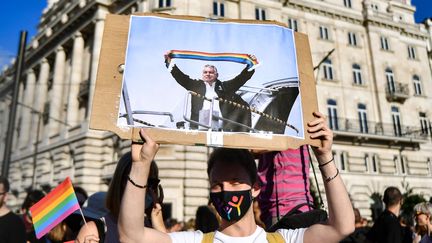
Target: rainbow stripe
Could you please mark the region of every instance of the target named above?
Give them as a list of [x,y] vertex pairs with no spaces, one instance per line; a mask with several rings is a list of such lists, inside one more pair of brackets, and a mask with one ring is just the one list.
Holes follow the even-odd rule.
[[38,202],[30,208],[33,224],[35,230],[36,236],[39,239],[47,233],[64,219],[75,211],[80,208],[78,201],[74,192],[71,181],[68,176],[64,181]]
[[170,58],[175,58],[190,59],[210,61],[222,61],[235,62],[245,64],[250,68],[251,67],[258,64],[258,60],[256,58],[252,58],[250,54],[228,53],[217,53],[199,52],[195,51],[177,50],[171,50],[169,54],[168,54]]

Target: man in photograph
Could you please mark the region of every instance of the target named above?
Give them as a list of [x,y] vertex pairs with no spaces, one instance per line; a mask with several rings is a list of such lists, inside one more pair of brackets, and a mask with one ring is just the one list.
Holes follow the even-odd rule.
[[[192,79],[181,71],[176,64],[173,65],[167,65],[173,78],[184,88],[197,94],[192,94],[191,101],[191,111],[190,120],[202,123],[206,120],[210,119],[211,99],[216,98],[213,107],[213,115],[218,115],[231,121],[223,121],[221,127],[223,131],[234,132],[249,132],[251,125],[251,113],[249,109],[249,104],[243,100],[241,96],[235,93],[254,75],[254,70],[249,71],[246,66],[241,73],[232,79],[225,81],[220,81],[218,78],[219,75],[216,67],[209,64],[204,65],[202,73],[201,79]],[[171,62],[170,53],[165,53],[165,63],[170,64]],[[198,128],[197,123],[191,123],[190,128],[194,129]],[[220,120],[215,122],[220,125]],[[220,127],[216,127],[218,130]]]

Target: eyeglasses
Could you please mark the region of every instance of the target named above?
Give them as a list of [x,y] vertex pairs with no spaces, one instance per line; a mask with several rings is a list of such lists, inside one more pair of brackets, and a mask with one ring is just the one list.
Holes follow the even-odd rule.
[[1,192],[0,195],[1,196],[7,193],[8,192]]
[[426,213],[419,211],[418,211],[414,213],[416,214],[415,215],[416,217]]

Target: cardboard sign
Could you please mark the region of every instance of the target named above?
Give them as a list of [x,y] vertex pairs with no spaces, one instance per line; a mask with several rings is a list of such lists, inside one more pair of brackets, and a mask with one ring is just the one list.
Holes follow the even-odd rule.
[[90,125],[91,129],[108,130],[118,134],[121,138],[139,140],[138,128],[146,127],[149,133],[157,142],[190,145],[201,145],[273,150],[280,150],[297,147],[303,144],[319,145],[319,141],[309,139],[306,123],[313,120],[312,112],[317,110],[316,92],[310,51],[307,36],[294,32],[277,22],[265,21],[246,21],[234,20],[212,21],[197,17],[146,14],[129,16],[119,15],[108,15],[106,19]]

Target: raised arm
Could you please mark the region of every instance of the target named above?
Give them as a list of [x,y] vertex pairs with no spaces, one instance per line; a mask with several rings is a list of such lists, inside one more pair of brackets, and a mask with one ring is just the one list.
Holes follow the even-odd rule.
[[120,238],[120,242],[127,242],[129,243],[144,242],[170,243],[171,239],[167,234],[144,226],[144,220],[145,198],[146,188],[139,188],[146,185],[150,169],[150,165],[159,147],[150,137],[146,135],[143,129],[141,129],[140,134],[145,144],[140,144],[132,143],[132,164],[129,176],[129,180],[126,185],[121,204],[118,226]]
[[308,131],[312,134],[309,136],[313,139],[321,139],[321,147],[313,147],[313,150],[318,161],[320,170],[324,181],[324,185],[328,204],[329,218],[326,224],[316,224],[307,229],[304,236],[304,243],[323,242],[338,242],[350,233],[354,231],[354,216],[353,209],[344,184],[337,168],[335,164],[332,152],[333,132],[328,128],[325,116],[319,112],[313,112],[316,119],[308,123]]
[[233,79],[222,82],[223,85],[226,92],[234,93],[235,92],[239,90],[241,86],[243,86],[253,75],[255,71],[256,70],[248,71],[249,67],[245,67],[240,74],[233,78]]

